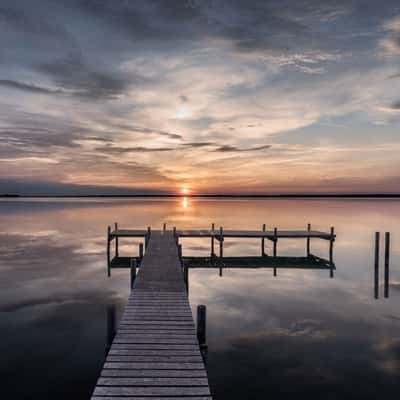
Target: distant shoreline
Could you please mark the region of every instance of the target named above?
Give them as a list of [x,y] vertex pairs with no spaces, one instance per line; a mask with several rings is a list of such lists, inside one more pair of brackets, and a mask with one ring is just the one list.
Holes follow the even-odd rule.
[[385,193],[363,194],[358,193],[352,194],[348,193],[344,194],[303,194],[299,193],[297,194],[184,194],[126,194],[117,195],[107,194],[85,195],[81,195],[77,194],[73,195],[30,195],[8,194],[0,194],[0,198],[8,198],[12,199],[27,198],[185,198],[183,197],[192,198],[245,198],[249,199],[276,198],[288,199],[303,198],[307,199],[308,198],[312,199],[319,198],[400,198],[400,193]]

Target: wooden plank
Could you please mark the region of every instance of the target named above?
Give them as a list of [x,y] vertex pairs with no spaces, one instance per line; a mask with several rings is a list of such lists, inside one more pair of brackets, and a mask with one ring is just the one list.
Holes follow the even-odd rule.
[[192,363],[178,362],[174,363],[146,362],[105,362],[104,365],[105,368],[114,369],[138,369],[142,370],[147,369],[172,370],[200,370],[204,369],[203,363]]
[[209,386],[178,387],[137,387],[133,386],[127,387],[116,387],[96,386],[94,393],[95,396],[165,396],[187,396],[210,395]]
[[[194,346],[190,344],[177,344],[179,345],[173,344],[125,344],[113,343],[113,344],[110,351],[114,349],[128,349],[137,350],[142,349],[157,350],[173,350],[177,352],[179,351],[183,351],[188,350],[194,348]],[[198,348],[197,345],[196,348]]]
[[[192,396],[188,397],[184,396],[180,396],[179,398],[175,397],[169,397],[161,396],[163,397],[153,396],[149,397],[135,396],[124,396],[123,399],[126,400],[178,400],[176,399],[183,400],[212,400],[212,396]],[[93,396],[92,399],[95,400],[117,400],[118,398],[119,397],[109,396],[103,396],[99,397],[97,396]]]
[[192,370],[142,370],[135,369],[131,370],[127,369],[103,369],[101,373],[101,377],[149,377],[153,378],[158,377],[181,377],[198,378],[207,377],[207,373],[204,369]]
[[99,386],[207,386],[209,381],[205,378],[193,377],[121,377],[116,378],[112,377],[100,377],[98,383]]
[[201,363],[202,359],[201,355],[141,355],[108,355],[106,360],[109,362],[197,362]]
[[133,354],[136,356],[157,356],[161,355],[166,356],[171,356],[184,355],[188,356],[201,355],[199,349],[193,347],[193,349],[187,350],[182,350],[178,352],[175,350],[148,350],[150,349],[142,350],[136,350],[132,353],[132,349],[110,349],[108,356],[125,355],[131,356]]

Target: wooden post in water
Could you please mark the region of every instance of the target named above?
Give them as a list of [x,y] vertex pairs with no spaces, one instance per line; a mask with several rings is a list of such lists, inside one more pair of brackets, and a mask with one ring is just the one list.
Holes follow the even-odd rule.
[[308,233],[306,247],[307,245],[306,252],[307,257],[310,257],[310,236],[311,226],[310,222],[307,226],[307,231]]
[[277,233],[277,229],[275,226],[274,231],[273,248],[273,256],[276,257],[277,255],[277,240],[278,242]]
[[[266,256],[265,249],[265,237],[263,236],[261,240],[261,256]],[[264,234],[266,230],[266,224],[263,224],[262,230]]]
[[164,223],[163,226],[163,232],[166,232],[166,223]]
[[375,299],[379,299],[379,257],[380,237],[380,232],[375,232],[375,248],[374,269],[374,295]]
[[139,246],[139,255],[140,261],[142,260],[144,253],[143,243],[140,243]]
[[136,277],[136,266],[137,268],[136,258],[131,258],[130,265],[130,285],[131,291],[134,287],[134,285]]
[[147,229],[147,233],[145,237],[145,248],[147,249],[148,244],[151,236],[151,227],[148,227]]
[[330,230],[330,238],[329,255],[329,262],[332,266],[333,262],[333,252],[334,234],[334,227],[331,227]]
[[111,232],[111,228],[112,227],[108,226],[107,231],[107,273],[109,278],[111,275],[111,266],[110,251],[110,247],[111,237],[110,239]]
[[385,249],[384,270],[384,297],[387,298],[389,297],[389,267],[390,247],[390,232],[385,232]]
[[173,230],[173,235],[176,241],[177,235],[176,228],[174,225]]
[[182,260],[183,272],[184,281],[185,285],[187,294],[189,293],[189,270],[188,266],[183,263],[183,261]]
[[182,261],[182,244],[178,244],[178,256],[181,261]]
[[[118,236],[115,236],[115,257],[118,257],[119,255],[119,240]],[[118,229],[118,225],[116,221],[114,225],[115,229],[115,233]]]
[[214,257],[215,256],[214,245],[214,239],[215,241],[214,235],[215,225],[216,224],[212,223],[211,230],[212,231],[211,234],[212,235],[211,238],[211,257]]
[[206,346],[206,306],[204,305],[198,305],[197,308],[197,337],[200,347],[205,346]]
[[223,233],[223,227],[220,227],[220,255],[219,253],[221,260],[223,257],[223,240],[224,242]]

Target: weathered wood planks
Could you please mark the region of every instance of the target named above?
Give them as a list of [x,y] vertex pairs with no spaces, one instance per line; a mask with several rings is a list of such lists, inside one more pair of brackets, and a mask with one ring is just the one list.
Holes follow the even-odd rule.
[[[193,319],[186,292],[175,238],[171,232],[151,232],[149,244],[143,259],[123,316],[93,393],[92,400],[106,400],[123,399],[130,400],[151,399],[210,400],[211,396],[207,376],[196,335]],[[114,237],[144,236],[148,231],[126,231],[117,230],[110,233]]]

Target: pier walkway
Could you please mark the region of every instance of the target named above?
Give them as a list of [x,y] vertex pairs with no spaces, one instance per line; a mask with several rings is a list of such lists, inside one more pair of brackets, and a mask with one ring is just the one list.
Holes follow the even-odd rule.
[[[141,261],[140,270],[136,279],[123,316],[93,393],[92,400],[108,400],[125,398],[130,400],[149,399],[182,399],[202,400],[211,399],[207,375],[200,350],[183,276],[175,235],[170,231],[152,231],[148,238],[146,252]],[[148,231],[120,231],[118,236],[143,236]]]

